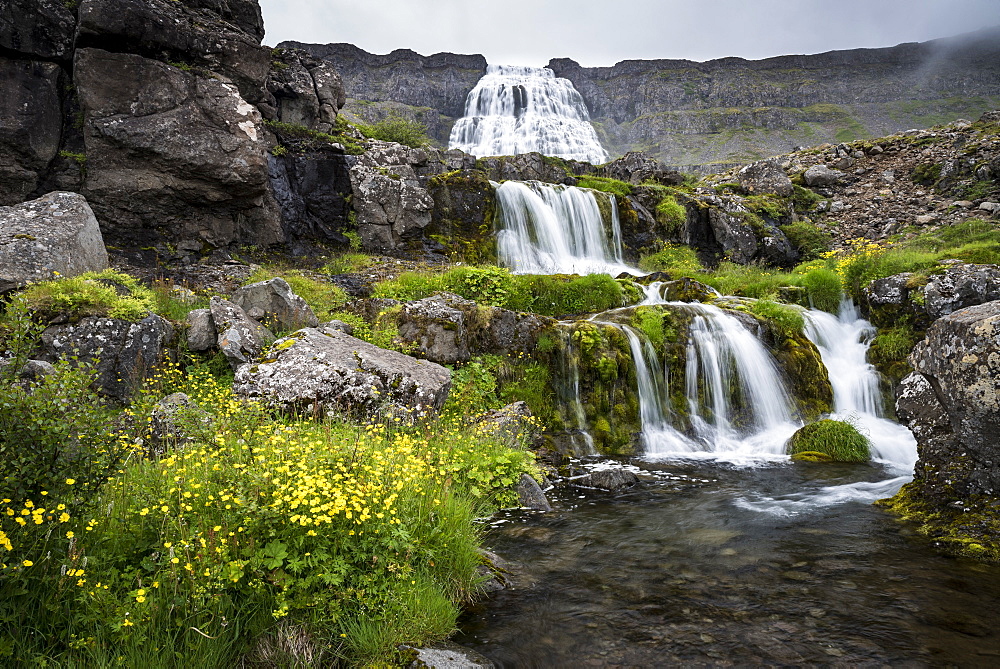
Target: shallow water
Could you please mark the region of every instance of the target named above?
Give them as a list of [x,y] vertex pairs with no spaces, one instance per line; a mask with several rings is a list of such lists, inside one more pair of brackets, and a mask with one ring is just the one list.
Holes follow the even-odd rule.
[[869,503],[892,492],[906,479],[892,479],[898,473],[880,466],[771,462],[750,466],[693,460],[638,462],[642,484],[620,495],[568,488],[549,493],[556,511],[547,515],[515,511],[492,521],[486,543],[516,565],[513,588],[495,594],[463,617],[459,642],[484,653],[501,667],[831,665],[1000,667],[1000,636],[994,615],[1000,599],[1000,568],[941,556],[907,527]]

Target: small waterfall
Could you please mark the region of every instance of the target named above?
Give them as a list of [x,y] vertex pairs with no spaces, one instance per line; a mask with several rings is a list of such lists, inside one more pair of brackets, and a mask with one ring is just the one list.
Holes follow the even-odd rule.
[[834,393],[834,417],[855,422],[862,431],[866,431],[872,442],[874,456],[907,472],[912,472],[917,457],[915,440],[908,429],[885,417],[879,374],[865,357],[875,332],[874,327],[859,315],[857,308],[848,298],[840,304],[839,317],[817,309],[806,312],[805,335],[816,345],[827,368]]
[[465,115],[455,123],[450,136],[449,148],[459,149],[479,157],[522,154],[530,152],[599,164],[607,161],[609,156],[601,145],[589,120],[589,114],[582,97],[569,80],[555,77],[553,71],[547,68],[489,65],[487,71],[467,97]]
[[501,230],[497,233],[498,255],[501,263],[516,272],[541,274],[572,273],[578,274],[605,273],[616,275],[623,271],[638,275],[639,271],[623,264],[621,232],[614,196],[607,196],[609,219],[606,223],[596,192],[586,189],[531,181],[527,182],[508,181],[496,187]]

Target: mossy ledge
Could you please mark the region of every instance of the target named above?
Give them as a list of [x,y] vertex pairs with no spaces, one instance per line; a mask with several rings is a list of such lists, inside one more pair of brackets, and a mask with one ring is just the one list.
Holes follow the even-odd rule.
[[917,486],[913,483],[908,483],[893,497],[876,501],[875,505],[895,514],[902,520],[916,525],[916,531],[931,540],[935,547],[949,555],[967,557],[984,562],[1000,564],[1000,499],[982,495],[973,495],[962,501],[946,506],[939,505],[921,497]]

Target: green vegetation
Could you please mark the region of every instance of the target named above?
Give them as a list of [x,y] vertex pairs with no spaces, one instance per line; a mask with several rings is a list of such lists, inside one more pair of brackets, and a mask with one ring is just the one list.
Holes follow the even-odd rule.
[[805,323],[801,309],[793,306],[760,298],[750,306],[749,311],[755,315],[770,321],[782,329],[786,333],[801,333]]
[[618,180],[610,178],[593,176],[585,176],[578,179],[577,186],[583,188],[588,188],[613,194],[620,197],[626,197],[632,193],[633,186],[631,184]]
[[655,214],[657,222],[661,225],[668,236],[676,235],[681,231],[686,221],[687,213],[685,207],[678,203],[674,196],[670,195],[665,195],[657,205]]
[[61,157],[74,161],[80,168],[84,168],[86,166],[87,158],[86,154],[82,152],[73,152],[65,150],[62,150],[57,154]]
[[549,316],[563,316],[573,314],[593,313],[625,305],[625,287],[607,275],[599,274],[582,276],[568,275],[513,275],[506,268],[488,267],[457,267],[440,274],[407,272],[395,279],[382,282],[374,286],[373,297],[392,298],[402,300],[422,299],[440,291],[447,291],[483,304],[519,311],[527,311]]
[[[499,441],[455,418],[408,425],[390,420],[361,425],[335,419],[312,420],[274,414],[259,404],[240,400],[204,366],[165,366],[143,387],[132,407],[115,418],[92,391],[90,368],[59,363],[54,374],[27,385],[16,378],[17,365],[0,369],[0,623],[3,634],[0,656],[10,666],[235,666],[248,662],[283,666],[304,664],[368,666],[399,662],[397,646],[442,639],[454,630],[460,606],[477,595],[480,536],[473,519],[516,500],[514,487],[522,472],[534,473],[533,456],[519,445]],[[188,421],[184,440],[167,439],[163,457],[148,458],[151,410],[160,396],[182,390],[211,415],[211,422]],[[38,332],[24,299],[13,300],[0,327],[0,347],[25,360]]]
[[48,320],[59,317],[75,322],[86,316],[104,316],[132,321],[142,320],[155,308],[156,298],[150,289],[141,285],[131,276],[112,270],[104,270],[100,272],[88,272],[72,278],[61,278],[30,285],[23,294],[30,309],[41,318]]
[[822,196],[800,185],[793,185],[793,193],[792,200],[795,211],[801,213],[805,213],[811,210],[816,204],[824,199]]
[[359,272],[372,265],[374,261],[369,255],[355,251],[341,253],[333,257],[323,266],[322,271],[330,275],[356,273]]
[[882,373],[895,384],[911,371],[907,358],[920,337],[914,331],[911,325],[903,323],[889,328],[881,329],[873,340],[868,352],[868,360]]
[[748,196],[743,199],[745,206],[751,211],[759,216],[763,216],[776,221],[788,217],[789,213],[786,200],[774,195],[767,194],[765,195],[756,195]]
[[843,294],[840,277],[834,271],[824,268],[817,268],[806,273],[803,279],[803,284],[806,289],[809,302],[812,307],[834,314],[838,313]]
[[824,419],[800,428],[788,441],[786,449],[793,459],[812,461],[852,462],[857,463],[870,461],[870,442],[854,425],[840,420]]
[[369,138],[399,143],[414,148],[420,148],[430,145],[430,140],[426,134],[426,126],[417,121],[390,114],[381,120],[369,125],[358,125],[358,129]]
[[940,178],[942,167],[940,164],[924,163],[913,168],[911,175],[912,180],[916,183],[928,186],[933,186]]
[[245,281],[244,285],[268,280],[277,277],[284,279],[289,285],[293,292],[304,299],[321,322],[335,319],[348,300],[348,296],[340,287],[312,277],[300,270],[265,266],[258,269]]
[[696,272],[703,269],[695,251],[690,246],[664,243],[661,249],[651,254],[640,257],[638,267],[646,272],[668,272],[672,271],[691,272]]
[[293,146],[297,149],[309,149],[325,144],[340,144],[346,153],[356,155],[363,153],[365,149],[349,131],[350,125],[344,118],[338,117],[331,133],[325,133],[309,129],[304,126],[265,119],[264,124],[272,130],[282,141],[282,147],[286,149]]
[[792,223],[781,225],[779,229],[785,234],[789,241],[800,253],[803,261],[817,258],[829,250],[832,242],[830,234],[819,229],[815,224],[805,221],[798,221]]

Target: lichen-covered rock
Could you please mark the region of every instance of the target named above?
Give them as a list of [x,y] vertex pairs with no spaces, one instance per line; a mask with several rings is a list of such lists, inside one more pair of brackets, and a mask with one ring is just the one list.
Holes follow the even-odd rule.
[[186,340],[188,349],[194,352],[205,352],[217,346],[217,333],[210,309],[196,309],[189,312],[186,317],[189,326],[186,332]]
[[116,402],[127,403],[142,380],[152,373],[158,365],[168,359],[170,347],[175,340],[175,331],[170,322],[157,315],[151,314],[138,323],[104,317],[85,317],[76,323],[51,326],[42,333],[42,346],[44,357],[50,361],[73,356],[84,362],[96,360],[96,383],[98,392]]
[[692,201],[697,205],[693,215],[689,215],[684,227],[684,242],[706,254],[719,258],[724,257],[741,264],[746,264],[756,261],[779,266],[789,266],[798,260],[798,254],[792,247],[784,233],[773,223],[751,212],[742,198],[737,196],[700,195]]
[[825,165],[814,165],[807,169],[803,175],[803,179],[808,186],[827,187],[836,185],[842,182],[846,175],[844,172],[830,168]]
[[1000,388],[1000,300],[959,310],[939,319],[929,328],[925,339],[916,345],[908,360],[916,372],[902,385],[897,404],[898,411],[917,436],[919,460],[915,472],[915,488],[919,495],[943,503],[961,499],[969,495],[996,495],[1000,490]]
[[737,172],[737,179],[744,192],[748,195],[772,194],[784,197],[790,197],[795,190],[789,177],[781,167],[777,159],[769,159],[749,164]]
[[146,449],[147,455],[154,457],[162,456],[170,446],[179,446],[191,443],[198,434],[203,434],[214,423],[211,415],[200,407],[185,394],[178,392],[162,398],[154,407],[151,413],[149,440]]
[[959,263],[949,265],[945,272],[931,276],[923,290],[925,311],[931,319],[936,319],[968,306],[973,306],[1000,299],[1000,267],[993,265],[980,265]]
[[261,400],[285,409],[310,411],[318,413],[334,411],[348,413],[358,417],[370,417],[383,410],[404,415],[419,416],[436,413],[444,404],[451,386],[450,373],[445,367],[393,351],[385,350],[340,332],[305,328],[277,341],[268,351],[266,359],[258,364],[240,366],[236,373],[233,389],[238,396]]
[[593,171],[596,175],[616,179],[635,185],[652,182],[664,185],[678,185],[684,182],[684,176],[678,171],[671,169],[648,154],[636,151],[630,151],[621,157],[597,168]]
[[264,350],[275,338],[271,332],[257,321],[249,316],[242,308],[226,300],[216,296],[211,298],[210,303],[211,316],[217,333],[217,346],[225,356],[234,370],[245,364],[256,360]]
[[286,330],[317,326],[319,322],[313,311],[303,298],[293,292],[286,280],[280,277],[276,277],[269,280],[255,283],[237,289],[231,297],[231,301],[245,310],[251,318],[269,323],[276,323]]
[[430,297],[404,304],[397,317],[400,341],[413,345],[419,356],[440,363],[466,362],[475,354],[525,352],[532,350],[540,333],[552,320],[535,314],[521,313],[494,307],[481,306],[472,301],[447,292],[442,292]]
[[[72,49],[76,26],[75,14],[62,0],[8,0],[0,6],[0,47],[8,51],[26,56],[35,56],[48,60],[69,58]],[[13,93],[13,88],[5,88],[5,93]]]
[[0,293],[23,287],[29,282],[49,280],[58,275],[70,277],[90,271],[99,271],[108,268],[108,256],[97,220],[84,197],[76,193],[54,192],[32,201],[10,207],[0,207]]

